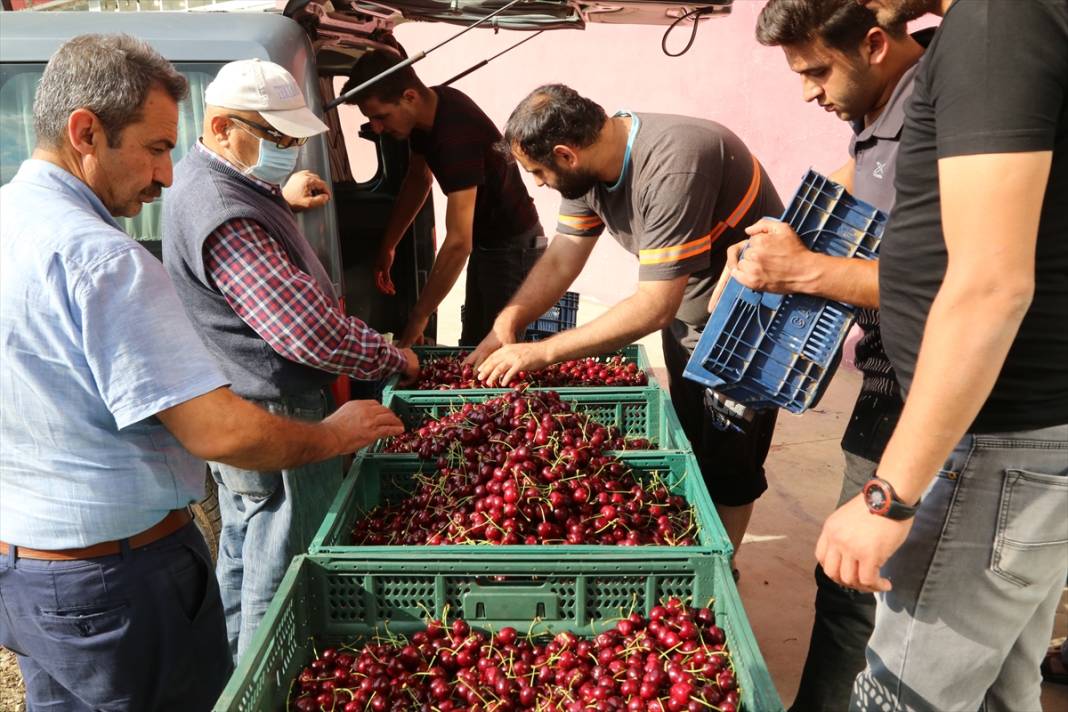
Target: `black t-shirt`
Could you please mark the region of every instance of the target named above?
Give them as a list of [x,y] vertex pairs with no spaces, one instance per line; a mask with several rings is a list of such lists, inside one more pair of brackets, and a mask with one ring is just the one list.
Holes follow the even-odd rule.
[[515,159],[497,150],[495,145],[503,138],[496,126],[468,96],[450,87],[433,87],[439,101],[430,131],[414,130],[410,137],[410,149],[424,156],[442,191],[447,194],[477,186],[472,243],[481,248],[527,247],[519,241],[536,233],[541,234],[537,212],[522,180]]
[[[885,347],[903,387],[907,389],[913,377],[927,315],[945,274],[948,253],[941,230],[941,211],[937,160],[966,155],[1053,150],[1053,160],[1038,227],[1034,297],[993,389],[970,432],[1012,432],[1068,423],[1068,4],[1063,0],[958,0],[950,8],[917,73],[898,158],[896,183],[897,199],[881,248],[879,277],[882,326]],[[985,236],[977,234],[972,237],[981,244]]]

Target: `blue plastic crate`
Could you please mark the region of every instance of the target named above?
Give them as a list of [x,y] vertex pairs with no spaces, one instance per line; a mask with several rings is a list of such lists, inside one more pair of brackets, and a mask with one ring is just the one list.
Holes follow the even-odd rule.
[[[817,404],[839,362],[841,345],[854,321],[854,307],[824,298],[804,294],[781,295],[752,291],[730,278],[684,371],[684,375],[734,400],[757,407],[778,406],[797,414]],[[781,219],[791,225],[810,250],[834,256],[876,259],[887,216],[874,207],[849,195],[843,187],[810,170]]]
[[575,292],[566,292],[562,298],[548,311],[528,326],[525,336],[525,341],[536,341],[553,335],[567,329],[574,328],[577,324],[577,318],[579,299],[579,294]]

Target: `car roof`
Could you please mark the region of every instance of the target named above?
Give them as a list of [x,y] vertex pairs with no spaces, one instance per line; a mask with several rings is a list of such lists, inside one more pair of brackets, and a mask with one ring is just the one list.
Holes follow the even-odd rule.
[[259,58],[291,67],[300,56],[307,57],[307,35],[297,23],[283,16],[271,13],[160,13],[4,12],[0,21],[0,60],[7,62],[44,62],[71,36],[87,33],[127,33],[144,40],[172,62],[192,62],[201,61],[224,62],[236,59]]

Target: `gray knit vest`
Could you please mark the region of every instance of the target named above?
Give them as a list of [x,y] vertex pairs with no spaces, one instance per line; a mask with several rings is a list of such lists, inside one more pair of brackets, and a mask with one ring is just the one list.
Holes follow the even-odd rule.
[[329,298],[337,300],[332,284],[318,257],[301,233],[292,212],[283,199],[270,193],[221,161],[213,160],[202,147],[195,147],[175,166],[173,185],[166,191],[163,203],[163,260],[185,309],[207,347],[216,357],[231,382],[233,391],[242,397],[265,400],[313,392],[332,382],[337,376],[328,372],[294,362],[280,355],[237,315],[206,273],[203,248],[206,238],[221,225],[232,219],[241,218],[254,220],[282,245],[295,266],[313,277]]

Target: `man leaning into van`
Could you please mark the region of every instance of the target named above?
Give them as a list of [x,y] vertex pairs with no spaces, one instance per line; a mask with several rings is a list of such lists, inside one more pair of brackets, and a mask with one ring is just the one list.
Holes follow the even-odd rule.
[[[299,228],[291,207],[326,202],[314,193],[325,190],[325,183],[307,171],[293,174],[304,142],[328,129],[308,108],[295,78],[279,64],[255,59],[227,63],[205,91],[206,108],[201,138],[175,168],[175,182],[163,204],[164,263],[191,318],[238,394],[263,404],[269,411],[316,420],[327,410],[326,387],[340,374],[371,381],[398,373],[414,378],[419,364],[411,349],[397,349],[359,319],[344,314],[327,272]],[[341,465],[336,458],[297,469],[243,469],[216,462],[209,463],[218,488],[222,526],[216,570],[224,604],[231,652],[237,660],[248,646],[293,556],[306,551],[341,481]]]
[[134,217],[172,181],[171,151],[178,138],[178,103],[187,95],[187,82],[170,63],[145,44],[126,35],[82,35],[61,46],[45,67],[34,101],[35,150],[11,182],[0,189],[0,392],[0,644],[16,653],[25,682],[28,710],[109,710],[197,712],[212,707],[231,671],[222,606],[206,543],[190,517],[188,505],[203,497],[204,457],[250,468],[290,467],[352,451],[403,428],[395,417],[376,402],[351,403],[320,424],[281,418],[238,398],[191,326],[159,261],[118,227],[115,217]]

